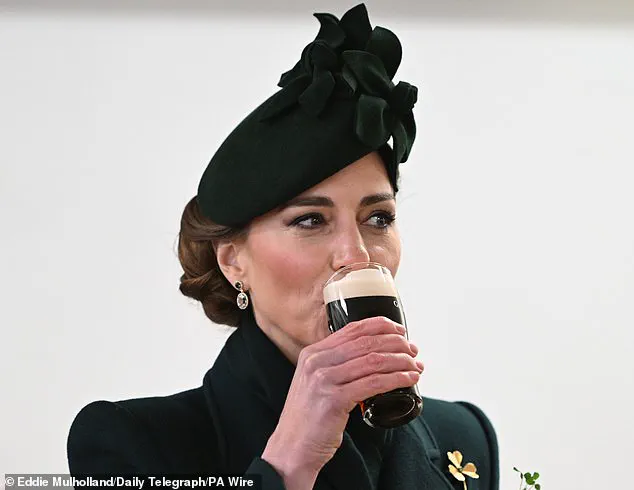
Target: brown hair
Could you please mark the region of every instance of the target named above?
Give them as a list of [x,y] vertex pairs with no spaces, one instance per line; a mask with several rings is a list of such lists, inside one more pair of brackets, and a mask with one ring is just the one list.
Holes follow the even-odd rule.
[[216,245],[222,241],[237,241],[244,240],[248,233],[248,225],[241,227],[230,227],[217,224],[205,217],[200,210],[195,196],[188,202],[183,211],[178,241],[178,257],[184,272],[180,279],[179,289],[184,295],[201,302],[204,311],[207,317],[215,323],[232,326],[238,326],[241,311],[237,306],[236,301],[237,291],[220,270],[215,251]]

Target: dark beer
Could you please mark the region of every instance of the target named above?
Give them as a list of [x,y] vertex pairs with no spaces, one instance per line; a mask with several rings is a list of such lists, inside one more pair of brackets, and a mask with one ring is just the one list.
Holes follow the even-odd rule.
[[[345,278],[335,283],[327,285],[324,294],[331,332],[335,332],[351,322],[377,316],[383,316],[405,326],[405,318],[393,283],[374,281],[371,274],[367,274],[365,270],[349,273],[350,280]],[[364,419],[368,424],[376,427],[389,428],[394,427],[407,423],[419,415],[422,410],[422,400],[415,386],[407,388],[401,388],[385,393],[374,396],[360,403]]]

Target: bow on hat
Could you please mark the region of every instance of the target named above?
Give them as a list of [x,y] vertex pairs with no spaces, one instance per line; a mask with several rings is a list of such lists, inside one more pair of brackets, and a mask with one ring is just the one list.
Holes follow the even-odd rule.
[[395,85],[392,79],[400,63],[402,52],[399,40],[391,31],[377,26],[373,31],[364,51],[356,50],[345,51],[342,55],[344,61],[343,76],[355,91],[361,92],[356,108],[354,128],[359,139],[372,148],[378,148],[393,138],[396,163],[407,161],[416,135],[416,127],[412,109],[417,100],[418,89],[409,83],[402,81]]
[[314,13],[321,26],[316,38],[304,48],[300,60],[293,68],[282,75],[277,85],[284,88],[272,98],[268,107],[260,119],[265,120],[278,114],[297,103],[310,114],[316,116],[320,114],[333,93],[352,95],[350,87],[342,77],[340,53],[343,49],[362,48],[370,35],[371,28],[366,7],[362,3],[349,10],[339,21],[335,15],[327,13]]
[[298,104],[308,113],[316,117],[322,112],[333,95],[351,98],[355,94],[359,94],[355,117],[354,130],[359,140],[372,148],[378,149],[393,138],[394,150],[393,158],[396,165],[408,159],[416,134],[416,128],[412,110],[417,98],[417,88],[406,82],[400,82],[395,86],[392,80],[401,62],[402,50],[397,36],[387,29],[379,27],[372,29],[365,5],[360,4],[345,13],[341,20],[330,14],[314,14],[321,26],[316,38],[304,48],[300,61],[290,70],[282,74],[278,86],[283,88],[271,98],[261,117],[263,122]]

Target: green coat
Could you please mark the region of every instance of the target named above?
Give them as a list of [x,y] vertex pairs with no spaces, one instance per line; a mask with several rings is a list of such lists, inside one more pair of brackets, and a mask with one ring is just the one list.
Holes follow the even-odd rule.
[[[277,424],[294,372],[294,367],[258,327],[249,308],[245,312],[242,323],[230,337],[200,387],[169,396],[134,399],[115,402],[96,401],[83,408],[73,422],[68,439],[68,459],[71,474],[205,474],[224,473],[261,475],[265,490],[285,489],[282,480],[272,467],[259,457]],[[498,490],[498,458],[495,432],[484,413],[472,404],[424,398],[423,414],[405,426],[393,429],[373,429],[363,423],[358,408],[351,412],[341,447],[321,471],[315,484],[314,489],[439,490],[463,489],[463,485],[449,474],[447,452],[458,450],[464,455],[464,463],[473,462],[478,468],[479,480],[467,478],[468,490]]]

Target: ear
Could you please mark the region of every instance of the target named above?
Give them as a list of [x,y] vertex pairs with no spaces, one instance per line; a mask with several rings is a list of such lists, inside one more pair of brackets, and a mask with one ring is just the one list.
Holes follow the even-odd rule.
[[238,281],[242,281],[247,290],[248,280],[246,276],[246,258],[244,257],[243,248],[240,244],[229,241],[218,243],[215,247],[218,264],[220,269],[232,286]]

